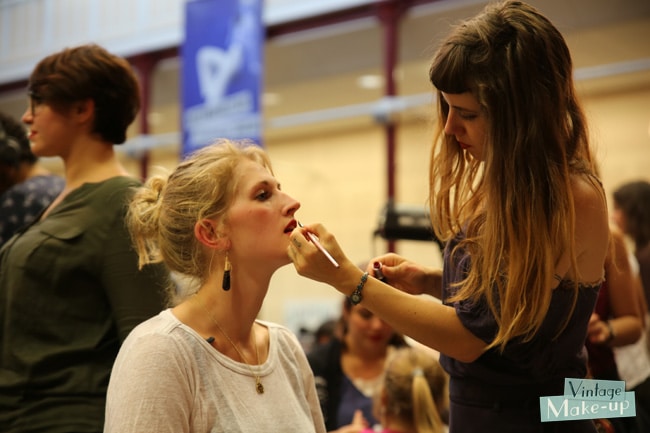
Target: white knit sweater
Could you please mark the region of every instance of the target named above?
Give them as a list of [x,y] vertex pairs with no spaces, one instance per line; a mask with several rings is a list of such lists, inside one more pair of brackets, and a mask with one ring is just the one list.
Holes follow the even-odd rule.
[[311,370],[297,338],[285,327],[267,322],[258,322],[268,328],[270,339],[268,358],[261,366],[252,366],[260,376],[265,390],[263,394],[257,394],[249,366],[235,361],[218,352],[193,330],[179,321],[168,309],[141,324],[133,330],[124,343],[114,365],[107,396],[105,433],[156,433],[277,432],[324,433],[325,429]]

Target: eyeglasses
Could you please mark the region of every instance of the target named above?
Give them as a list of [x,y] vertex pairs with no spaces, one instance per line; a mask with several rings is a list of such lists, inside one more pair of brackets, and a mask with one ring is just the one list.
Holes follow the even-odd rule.
[[44,98],[36,93],[32,91],[28,91],[29,104],[29,110],[33,118],[36,114],[37,110],[38,107],[44,103]]

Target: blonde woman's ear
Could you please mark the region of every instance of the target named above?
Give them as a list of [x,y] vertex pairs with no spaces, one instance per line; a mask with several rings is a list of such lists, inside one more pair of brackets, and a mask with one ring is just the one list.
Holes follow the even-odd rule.
[[202,219],[204,220],[197,221],[194,227],[194,234],[197,240],[207,247],[214,248],[218,248],[223,241],[223,239],[217,233],[216,226],[215,222],[209,219]]
[[197,240],[208,248],[220,251],[221,252],[226,252],[230,250],[231,246],[230,238],[220,229],[221,226],[219,221],[207,218],[196,222],[194,229],[194,234]]

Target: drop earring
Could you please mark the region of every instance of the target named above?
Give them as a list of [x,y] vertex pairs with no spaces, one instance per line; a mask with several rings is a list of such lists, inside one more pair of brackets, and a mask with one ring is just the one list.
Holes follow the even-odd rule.
[[222,283],[222,288],[225,292],[226,291],[230,290],[230,280],[231,268],[231,264],[229,260],[228,253],[226,252],[225,258],[224,271]]

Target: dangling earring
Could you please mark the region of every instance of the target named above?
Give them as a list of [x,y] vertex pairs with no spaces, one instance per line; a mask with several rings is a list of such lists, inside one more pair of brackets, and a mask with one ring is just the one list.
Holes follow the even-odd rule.
[[228,254],[226,251],[225,260],[224,271],[222,284],[222,288],[225,292],[226,291],[230,290],[230,282],[231,264],[229,260]]

